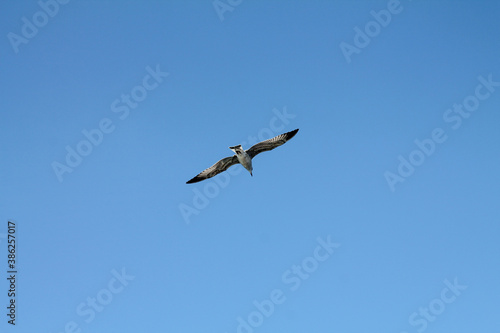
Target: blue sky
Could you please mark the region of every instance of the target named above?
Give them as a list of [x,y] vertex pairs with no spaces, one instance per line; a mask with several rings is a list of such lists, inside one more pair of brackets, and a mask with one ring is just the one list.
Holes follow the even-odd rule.
[[[1,282],[2,330],[22,332],[276,332],[446,332],[493,331],[498,328],[500,243],[499,237],[500,47],[498,41],[500,5],[497,1],[217,1],[6,1],[0,5],[2,102],[1,224],[0,245],[5,277],[7,269],[7,220],[16,221],[16,328],[7,323],[8,280]],[[227,147],[265,139],[297,128],[301,131],[284,146],[254,159],[253,178],[239,166],[205,182],[189,185],[185,182],[231,152]]]

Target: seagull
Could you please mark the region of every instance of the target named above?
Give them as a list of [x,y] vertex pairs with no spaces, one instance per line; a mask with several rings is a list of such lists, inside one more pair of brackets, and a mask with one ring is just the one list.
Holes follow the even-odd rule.
[[253,176],[252,171],[253,170],[252,163],[252,159],[261,152],[269,151],[283,144],[295,136],[299,129],[295,129],[295,130],[282,134],[254,145],[246,151],[243,149],[241,145],[234,146],[228,148],[235,152],[235,155],[228,157],[222,159],[190,180],[185,183],[188,184],[195,183],[212,177],[226,170],[233,165],[240,163],[250,172],[251,176]]

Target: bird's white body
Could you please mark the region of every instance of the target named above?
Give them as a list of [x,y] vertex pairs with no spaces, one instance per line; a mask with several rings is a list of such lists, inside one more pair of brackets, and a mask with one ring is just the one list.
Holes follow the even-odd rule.
[[248,154],[248,153],[244,151],[241,145],[237,145],[239,146],[230,147],[228,148],[235,152],[238,159],[238,162],[244,166],[250,173],[253,177],[252,170],[253,172],[252,159]]

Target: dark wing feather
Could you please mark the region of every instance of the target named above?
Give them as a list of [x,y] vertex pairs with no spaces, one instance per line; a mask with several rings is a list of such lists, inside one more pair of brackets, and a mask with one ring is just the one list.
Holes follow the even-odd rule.
[[210,178],[226,170],[231,166],[238,163],[238,159],[236,155],[232,155],[234,156],[224,158],[219,161],[209,168],[206,169],[190,180],[186,182],[187,184],[194,183]]
[[261,142],[256,144],[247,150],[246,151],[251,158],[255,157],[258,154],[262,152],[271,150],[277,147],[282,145],[289,140],[295,136],[299,129],[295,129],[295,130],[282,134],[267,140]]

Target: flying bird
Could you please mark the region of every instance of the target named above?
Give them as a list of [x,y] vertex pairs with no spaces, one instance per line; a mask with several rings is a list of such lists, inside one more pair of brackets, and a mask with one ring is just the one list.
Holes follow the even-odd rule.
[[295,136],[299,129],[295,129],[295,130],[282,134],[254,145],[246,151],[243,149],[241,145],[234,146],[228,148],[235,152],[235,155],[221,159],[211,167],[203,171],[193,178],[185,183],[189,184],[194,183],[213,177],[226,170],[233,165],[240,163],[250,172],[251,176],[253,176],[252,171],[253,171],[252,160],[255,156],[262,152],[269,151],[283,144]]

